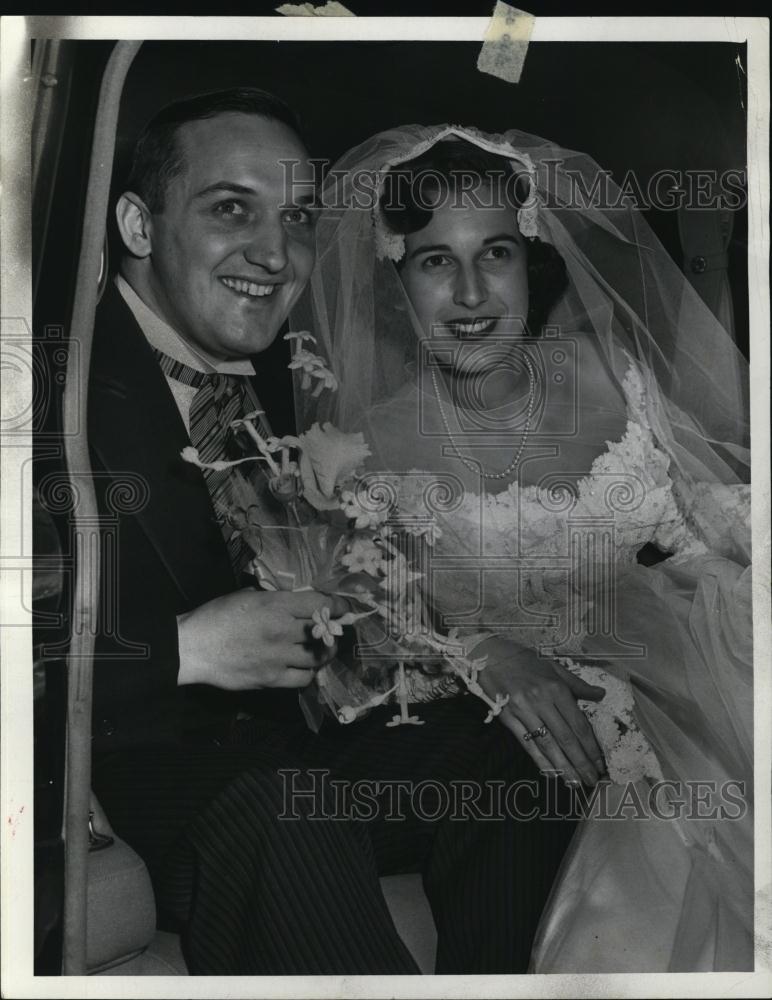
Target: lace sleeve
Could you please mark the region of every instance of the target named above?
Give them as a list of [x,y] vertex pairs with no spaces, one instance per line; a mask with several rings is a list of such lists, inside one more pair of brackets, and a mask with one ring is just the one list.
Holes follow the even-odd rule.
[[588,683],[602,686],[607,692],[600,702],[581,701],[577,702],[589,719],[607,764],[609,779],[619,785],[642,780],[661,781],[664,777],[655,752],[639,725],[635,715],[635,702],[633,690],[629,682],[618,677],[597,665],[580,664],[568,658],[558,658],[559,663]]
[[667,495],[652,541],[662,549],[672,553],[676,561],[710,553],[724,556],[745,564],[750,561],[750,486],[743,484],[727,484],[707,482],[688,483],[680,477],[672,462],[658,443],[656,430],[649,415],[648,395],[645,377],[636,363],[632,362],[623,383],[630,417],[639,426],[649,445],[644,449],[646,473],[645,478],[662,487]]
[[691,485],[675,482],[673,488],[674,505],[679,513],[679,524],[669,531],[673,537],[665,539],[671,550],[678,556],[706,553],[723,556],[745,565],[750,564],[751,554],[750,484],[735,484],[699,483]]

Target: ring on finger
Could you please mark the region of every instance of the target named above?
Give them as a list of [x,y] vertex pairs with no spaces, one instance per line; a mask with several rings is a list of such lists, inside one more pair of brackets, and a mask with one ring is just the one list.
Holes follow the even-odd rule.
[[526,742],[536,738],[541,738],[548,735],[549,731],[545,725],[542,725],[536,729],[527,732],[523,734],[523,740]]

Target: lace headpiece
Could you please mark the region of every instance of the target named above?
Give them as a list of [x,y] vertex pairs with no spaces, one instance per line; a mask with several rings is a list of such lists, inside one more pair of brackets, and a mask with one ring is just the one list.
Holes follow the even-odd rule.
[[524,237],[537,237],[538,228],[536,171],[530,156],[516,149],[501,136],[489,136],[471,127],[449,126],[430,138],[417,143],[411,150],[386,162],[379,171],[377,188],[378,196],[372,211],[372,218],[375,231],[375,241],[376,255],[379,260],[389,259],[398,262],[405,254],[405,236],[392,231],[386,224],[378,208],[389,171],[400,164],[412,161],[441,141],[451,136],[465,140],[489,152],[507,159],[529,178],[529,188],[525,203],[517,212],[518,229]]

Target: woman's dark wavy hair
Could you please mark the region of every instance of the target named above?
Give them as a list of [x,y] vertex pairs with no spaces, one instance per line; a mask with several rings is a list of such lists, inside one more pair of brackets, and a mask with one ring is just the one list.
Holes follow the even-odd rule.
[[284,123],[300,137],[298,118],[284,101],[272,94],[257,88],[244,87],[212,92],[177,101],[161,109],[147,124],[136,142],[127,188],[140,196],[153,214],[162,212],[168,183],[182,172],[184,165],[183,154],[177,139],[178,130],[187,123],[212,118],[225,113],[237,113],[252,114]]
[[[438,203],[449,196],[473,192],[476,184],[479,195],[482,180],[485,187],[494,186],[514,212],[522,206],[529,194],[525,175],[516,173],[511,161],[459,139],[448,139],[439,142],[415,159],[391,169],[379,205],[383,220],[392,232],[404,235],[412,234],[427,226]],[[567,272],[564,260],[553,246],[535,237],[526,240],[529,301],[526,323],[528,333],[538,337],[550,313],[568,286]]]

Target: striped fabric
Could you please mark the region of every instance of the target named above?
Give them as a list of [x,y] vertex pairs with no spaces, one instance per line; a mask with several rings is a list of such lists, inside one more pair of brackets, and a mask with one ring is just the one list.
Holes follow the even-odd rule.
[[211,378],[209,374],[199,371],[174,359],[157,349],[153,348],[153,352],[162,370],[166,376],[197,389],[204,385]]
[[[483,725],[484,707],[476,698],[461,697],[420,707],[425,726],[384,727],[393,709],[384,706],[351,727],[325,723],[318,735],[273,703],[283,692],[263,692],[265,713],[179,750],[158,748],[117,754],[95,762],[94,787],[115,829],[146,859],[166,928],[181,929],[189,971],[198,975],[409,974],[418,970],[395,929],[379,886],[379,876],[420,871],[438,930],[437,973],[526,973],[536,926],[575,825],[565,789],[552,779],[540,779],[530,759],[502,725]],[[524,780],[534,787],[522,796],[523,807],[538,806],[539,818],[485,817],[485,797],[462,817],[415,815],[408,796],[393,816],[394,789],[402,782],[424,783],[423,810],[430,813],[433,790],[472,781],[490,793]],[[344,819],[334,781],[383,783],[384,793],[375,793],[380,809],[372,818]],[[284,818],[288,786],[295,791],[291,809],[297,818]]]
[[[196,448],[202,462],[210,463],[232,457],[227,447],[234,439],[231,423],[245,415],[250,395],[245,377],[201,372],[155,349],[154,353],[165,376],[197,389],[190,407],[189,423],[191,444]],[[237,492],[235,479],[242,476],[238,470],[213,471],[203,470],[215,514],[221,526],[231,562],[238,579],[253,555],[240,534],[236,533],[228,517],[229,510],[243,494],[243,487]],[[258,417],[263,435],[269,432]]]

